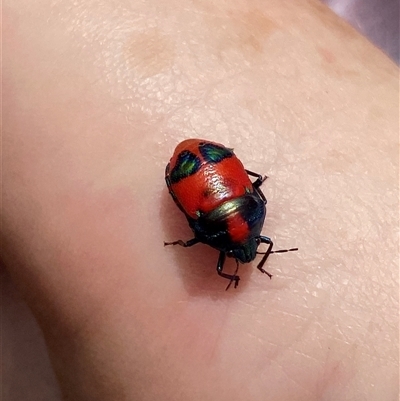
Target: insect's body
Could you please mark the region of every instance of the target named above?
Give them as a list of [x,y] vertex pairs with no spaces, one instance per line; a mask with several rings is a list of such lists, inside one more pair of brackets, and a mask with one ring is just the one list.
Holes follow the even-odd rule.
[[[269,244],[269,248],[258,268],[270,276],[262,267],[272,250],[273,243],[269,238],[260,236],[266,213],[266,199],[259,187],[266,178],[254,173],[247,171],[232,150],[220,144],[198,139],[189,139],[179,144],[166,168],[165,178],[170,193],[178,207],[183,211],[196,238],[187,242],[177,241],[165,244],[188,246],[201,242],[207,244],[220,251],[220,256],[217,267],[218,274],[238,284],[239,276],[231,275],[222,272],[226,255],[234,258],[242,263],[249,263],[256,257],[258,245],[262,242]],[[249,174],[257,178],[253,184],[250,179]]]
[[249,192],[253,192],[252,184],[241,162],[230,149],[210,142],[190,139],[178,145],[171,160],[166,169],[166,176],[167,184],[176,201],[187,215],[194,219],[198,218],[199,213],[208,213],[225,201],[239,197]]

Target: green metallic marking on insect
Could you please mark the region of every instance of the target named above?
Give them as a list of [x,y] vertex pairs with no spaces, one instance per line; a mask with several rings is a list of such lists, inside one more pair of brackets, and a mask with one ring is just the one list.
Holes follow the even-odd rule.
[[232,157],[234,155],[232,150],[231,149],[214,144],[210,143],[201,143],[199,146],[199,150],[201,154],[207,162],[218,163],[222,161],[223,159]]
[[187,151],[182,151],[178,156],[177,161],[175,166],[172,170],[170,175],[171,183],[176,183],[185,178],[196,173],[199,169],[201,165],[201,161],[196,155],[191,152]]

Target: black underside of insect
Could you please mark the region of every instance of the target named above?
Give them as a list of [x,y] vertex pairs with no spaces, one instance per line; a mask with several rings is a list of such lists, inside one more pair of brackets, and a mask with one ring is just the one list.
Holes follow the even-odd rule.
[[[220,251],[216,269],[219,275],[224,278],[229,280],[228,289],[233,282],[235,289],[238,285],[240,278],[237,274],[239,263],[248,263],[255,259],[257,254],[263,254],[263,257],[257,266],[258,270],[272,278],[272,275],[263,268],[270,254],[275,253],[281,253],[298,250],[295,248],[273,251],[273,241],[268,237],[260,235],[263,225],[266,213],[266,205],[267,201],[260,187],[267,177],[264,177],[259,174],[246,170],[247,174],[257,178],[253,184],[253,192],[225,202],[210,212],[200,215],[196,220],[185,214],[191,228],[195,234],[194,238],[186,242],[181,240],[170,242],[164,242],[164,245],[179,245],[183,247],[190,247],[198,243],[204,243]],[[247,223],[248,231],[248,235],[246,241],[241,243],[236,243],[232,240],[228,225],[228,221],[231,216],[236,214],[240,215],[241,219]],[[236,259],[237,267],[234,274],[227,274],[223,270],[227,256]],[[266,252],[256,252],[261,243],[268,245]],[[170,187],[169,176],[168,172],[169,166],[167,166],[166,179],[168,187]],[[175,202],[182,211],[184,211],[177,200],[173,193],[171,193]]]

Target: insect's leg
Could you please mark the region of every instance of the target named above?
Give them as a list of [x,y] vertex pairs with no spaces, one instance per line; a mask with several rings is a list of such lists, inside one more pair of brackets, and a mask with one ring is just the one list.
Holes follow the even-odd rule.
[[263,254],[264,256],[263,258],[257,267],[263,272],[265,273],[271,278],[272,276],[262,268],[270,254],[281,253],[291,252],[294,251],[298,251],[298,247],[294,248],[277,250],[273,251],[272,248],[273,244],[270,238],[261,236],[259,239],[260,242],[269,244],[269,248],[268,248],[267,252],[257,252],[257,254]]
[[271,280],[272,276],[272,275],[265,270],[264,271],[263,267],[265,263],[272,251],[273,246],[273,242],[272,241],[269,237],[261,236],[259,238],[260,243],[264,243],[269,245],[267,250],[257,267],[261,272],[267,274]]
[[190,247],[198,243],[200,241],[196,238],[194,238],[190,240],[185,242],[181,240],[179,240],[171,242],[164,242],[164,246],[173,245],[179,245],[183,247]]
[[267,176],[263,176],[257,173],[255,173],[249,170],[245,170],[248,175],[252,176],[257,178],[253,185],[254,188],[260,196],[264,203],[267,203],[266,197],[265,196],[260,188],[260,187],[264,181],[268,178]]
[[236,275],[237,274],[231,275],[223,272],[223,268],[226,258],[226,253],[221,251],[219,257],[217,265],[217,272],[220,276],[229,280],[230,280],[230,282],[227,287],[226,290],[228,290],[233,281],[235,282],[234,287],[235,288],[237,287],[240,279],[240,277]]
[[264,181],[268,178],[267,176],[263,176],[260,174],[253,172],[249,170],[245,170],[247,174],[256,178],[256,180],[253,184],[253,186],[257,188],[261,186]]

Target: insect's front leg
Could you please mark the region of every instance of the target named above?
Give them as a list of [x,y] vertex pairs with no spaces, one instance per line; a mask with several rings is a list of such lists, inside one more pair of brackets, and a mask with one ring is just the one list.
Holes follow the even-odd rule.
[[272,251],[273,246],[273,242],[269,237],[261,236],[259,238],[260,243],[264,243],[269,245],[267,250],[257,267],[261,272],[268,275],[270,279],[271,277],[272,279],[272,275],[264,269],[263,268],[263,267],[265,263]]
[[235,274],[233,275],[228,274],[223,272],[223,268],[226,258],[226,253],[222,251],[221,250],[219,257],[217,265],[217,272],[220,276],[229,280],[230,280],[230,282],[227,287],[226,290],[228,290],[233,281],[235,282],[234,287],[235,288],[237,287],[240,279],[240,277]]

